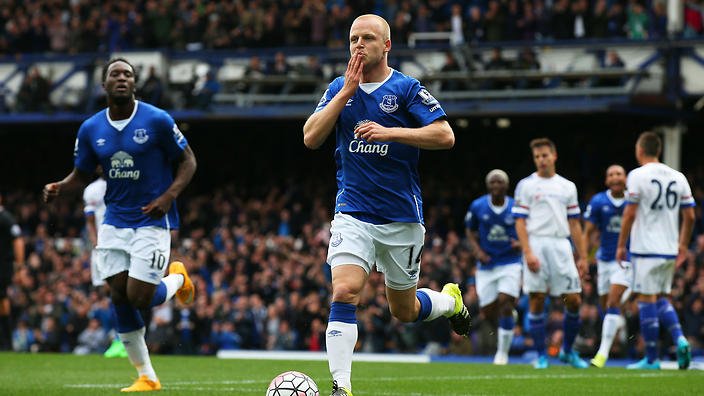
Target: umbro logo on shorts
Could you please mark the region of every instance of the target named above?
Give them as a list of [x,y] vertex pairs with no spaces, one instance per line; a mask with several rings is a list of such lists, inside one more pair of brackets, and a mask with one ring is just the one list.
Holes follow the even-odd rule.
[[342,332],[338,330],[332,330],[327,333],[328,337],[335,337],[342,336]]

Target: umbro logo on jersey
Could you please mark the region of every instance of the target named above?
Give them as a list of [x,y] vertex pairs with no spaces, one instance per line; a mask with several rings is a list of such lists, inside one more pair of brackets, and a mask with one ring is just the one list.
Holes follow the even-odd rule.
[[146,129],[143,129],[139,128],[141,129],[136,129],[134,132],[133,140],[137,143],[139,144],[143,144],[147,142],[149,138],[149,136],[147,133]]
[[347,108],[347,106],[351,106],[353,101],[353,98],[350,98],[345,105]]
[[106,140],[102,138],[98,139],[96,141],[97,146],[104,146]]
[[391,113],[397,110],[398,109],[397,96],[395,95],[384,95],[382,99],[382,101],[379,105],[381,109],[382,110],[387,113]]

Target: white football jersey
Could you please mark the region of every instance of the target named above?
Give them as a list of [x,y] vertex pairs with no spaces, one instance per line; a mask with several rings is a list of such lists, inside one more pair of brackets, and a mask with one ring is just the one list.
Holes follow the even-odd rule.
[[575,184],[559,175],[548,178],[541,177],[534,173],[518,182],[515,192],[515,203],[512,210],[513,216],[526,218],[526,224],[529,235],[567,238],[570,234],[568,218],[579,217],[580,213],[577,196],[577,190]]
[[630,239],[630,250],[632,255],[665,257],[670,258],[676,257],[678,253],[679,233],[679,213],[681,208],[691,207],[695,205],[689,184],[683,174],[661,163],[649,163],[631,171],[627,178],[627,203],[638,204],[635,221],[632,228]]
[[103,222],[106,209],[106,206],[104,202],[104,198],[106,190],[106,180],[102,178],[98,178],[86,187],[83,194],[84,206],[84,212],[86,216],[94,214],[95,218],[96,228],[98,229]]

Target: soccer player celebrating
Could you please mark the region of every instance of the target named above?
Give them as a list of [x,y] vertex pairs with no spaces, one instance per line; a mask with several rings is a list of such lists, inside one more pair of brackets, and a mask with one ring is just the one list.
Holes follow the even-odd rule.
[[314,149],[320,147],[335,126],[338,193],[336,199],[327,259],[332,269],[332,303],[326,337],[329,367],[334,380],[332,396],[351,395],[351,365],[353,352],[357,339],[356,311],[364,285],[373,266],[385,275],[386,293],[392,315],[401,321],[432,320],[444,315],[448,317],[455,332],[464,336],[469,332],[470,319],[457,284],[446,284],[441,292],[425,289],[416,290],[425,232],[423,225],[422,204],[417,167],[420,149],[450,149],[454,144],[454,134],[440,105],[418,81],[390,68],[387,59],[391,46],[389,25],[383,18],[373,15],[363,15],[355,19],[350,29],[349,41],[351,57],[345,74],[331,82],[314,112],[306,122],[303,129],[305,146]]
[[[629,365],[627,369],[659,369],[657,341],[659,336],[659,321],[667,328],[677,346],[677,358],[680,369],[687,369],[691,361],[691,352],[689,344],[682,332],[677,314],[667,297],[670,293],[674,269],[684,263],[695,219],[694,208],[695,204],[689,184],[683,174],[658,161],[662,144],[659,136],[651,132],[644,132],[638,139],[636,145],[636,159],[641,166],[631,171],[627,178],[627,206],[624,211],[616,258],[620,263],[626,260],[626,245],[630,235],[630,254],[634,269],[633,291],[638,294],[640,324],[646,347],[646,357],[639,362]],[[683,220],[679,231],[678,224],[680,212]]]
[[[516,188],[513,214],[516,219],[516,231],[523,251],[525,266],[524,275],[524,291],[529,294],[529,318],[530,332],[539,356],[533,367],[543,369],[548,367],[545,338],[546,334],[546,325],[544,313],[544,302],[549,285],[551,296],[562,296],[566,308],[563,326],[564,330],[563,345],[559,354],[560,360],[578,368],[587,368],[587,364],[572,347],[580,327],[581,284],[580,276],[584,277],[587,273],[586,249],[583,238],[579,217],[580,213],[576,185],[556,173],[555,163],[558,157],[554,143],[545,137],[531,141],[530,146],[537,172],[521,180]],[[567,236],[571,236],[579,256],[576,267],[570,242]]]
[[499,317],[497,352],[494,358],[494,365],[504,365],[508,363],[508,353],[513,339],[514,323],[513,315],[515,302],[520,293],[521,274],[522,268],[519,246],[511,213],[514,201],[507,193],[509,180],[507,175],[503,170],[495,169],[486,174],[486,185],[490,193],[473,201],[465,217],[467,236],[479,265],[476,275],[476,284],[480,307],[485,317],[493,323]]
[[[74,151],[74,168],[67,178],[44,186],[43,197],[46,203],[61,195],[75,192],[85,187],[99,164],[106,174],[106,211],[104,221],[98,232],[99,274],[107,281],[116,313],[119,337],[123,342],[130,361],[137,369],[139,376],[133,385],[121,391],[147,391],[162,389],[151,363],[144,337],[145,327],[138,309],[159,305],[176,295],[182,303],[187,304],[193,301],[194,289],[182,263],[174,262],[169,267],[170,275],[162,279],[170,252],[170,229],[178,229],[178,217],[174,201],[191,179],[196,169],[195,156],[172,118],[164,111],[148,104],[135,100],[135,68],[125,59],[115,58],[103,67],[102,79],[109,107],[85,121],[80,127]],[[178,162],[176,176],[172,176],[172,162]]]
[[625,292],[630,287],[633,274],[630,263],[626,262],[617,263],[615,259],[616,249],[621,226],[622,215],[625,207],[625,190],[626,176],[624,168],[619,165],[611,165],[606,172],[606,185],[609,189],[595,195],[590,202],[585,213],[585,247],[588,245],[594,234],[599,233],[599,248],[597,252],[598,268],[598,292],[602,309],[606,307],[606,314],[603,320],[601,342],[598,352],[591,361],[592,365],[599,368],[604,367],[615,336],[619,328],[625,322],[621,319],[620,312],[621,302]]

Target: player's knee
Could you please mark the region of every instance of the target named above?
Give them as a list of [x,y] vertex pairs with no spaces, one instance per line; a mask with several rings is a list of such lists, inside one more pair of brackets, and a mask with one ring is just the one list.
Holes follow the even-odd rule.
[[568,310],[573,312],[578,310],[581,305],[581,298],[579,294],[570,294],[565,296],[565,305],[567,309]]
[[361,292],[361,287],[357,287],[353,285],[346,283],[340,283],[333,286],[333,302],[340,302],[354,304],[356,305],[359,299],[359,296]]

